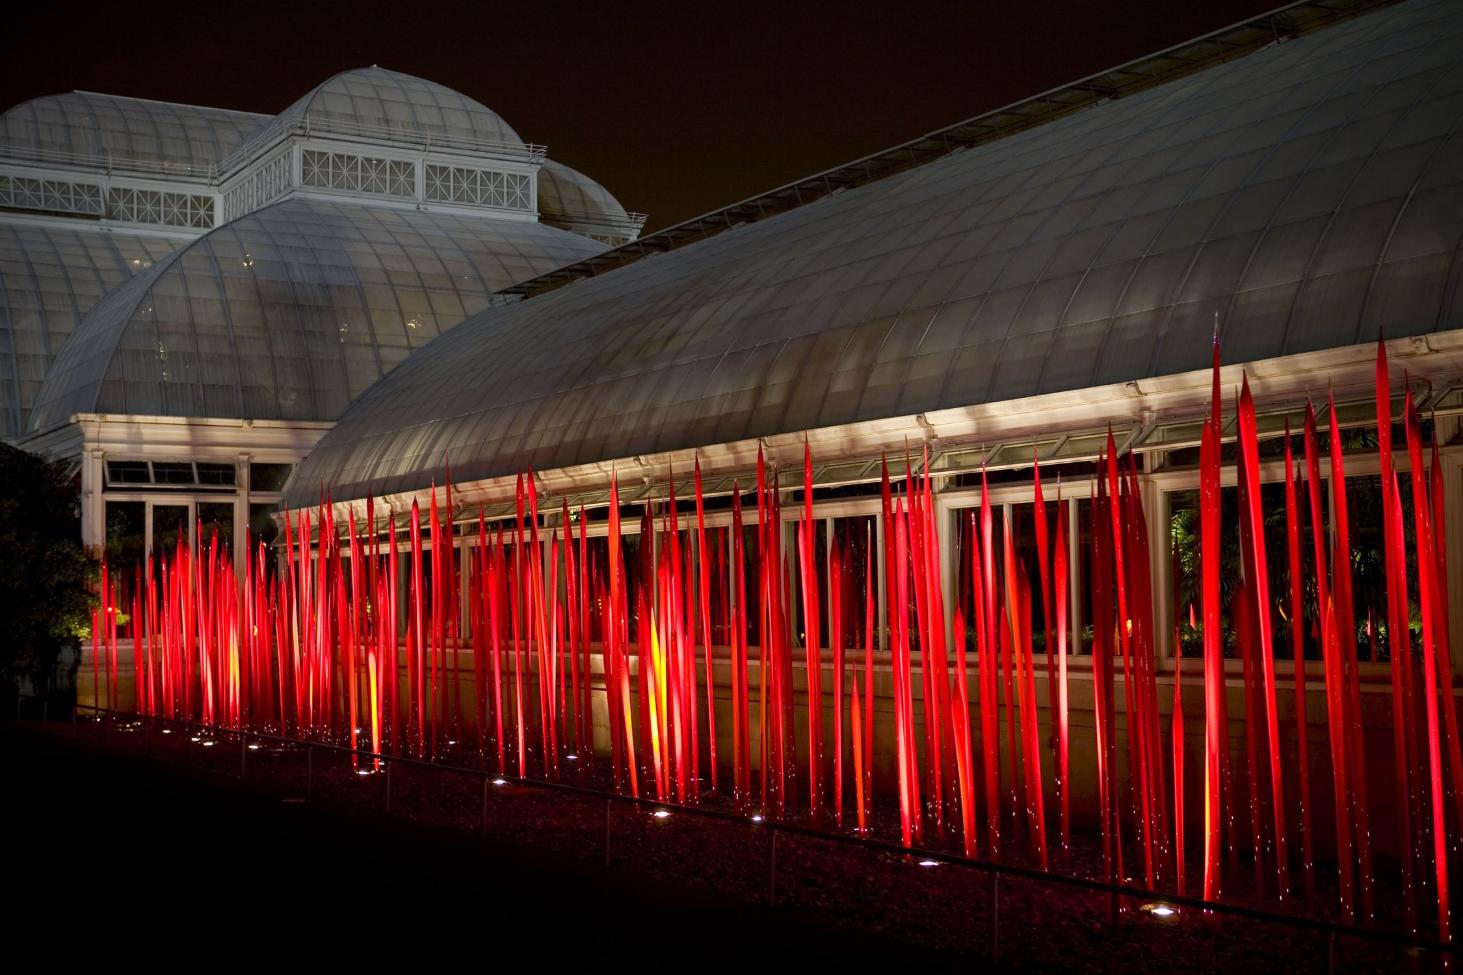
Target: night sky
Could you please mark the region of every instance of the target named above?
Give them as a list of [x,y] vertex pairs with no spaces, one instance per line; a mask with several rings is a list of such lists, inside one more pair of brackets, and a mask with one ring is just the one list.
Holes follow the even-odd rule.
[[334,72],[374,64],[429,78],[472,96],[503,116],[525,139],[548,146],[549,154],[603,182],[628,208],[650,213],[649,230],[660,228],[1270,9],[1278,0],[1211,0],[1191,5],[1165,0],[1049,0],[785,5],[527,0],[469,3],[210,3],[29,4],[9,9],[0,65],[0,109],[34,96],[79,89],[267,113],[277,112]]

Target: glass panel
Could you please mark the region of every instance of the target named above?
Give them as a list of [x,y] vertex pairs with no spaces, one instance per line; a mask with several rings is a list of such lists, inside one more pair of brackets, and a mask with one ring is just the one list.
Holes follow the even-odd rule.
[[589,627],[590,639],[596,641],[604,641],[604,611],[607,603],[609,550],[607,536],[589,537],[586,542],[585,571],[591,596],[591,607]]
[[[972,558],[983,559],[980,538],[980,508],[968,508],[956,512],[957,523],[954,535],[955,542],[953,556],[956,560],[957,599],[966,621],[965,643],[967,653],[973,656],[978,650],[976,624],[978,619],[976,601],[980,596],[975,590]],[[1000,505],[992,505],[992,535],[993,557],[998,580],[1003,578],[1004,538]],[[985,564],[981,561],[981,571],[985,572]],[[949,608],[953,616],[954,607]]]
[[191,485],[195,483],[195,476],[192,463],[173,463],[153,462],[154,481],[159,484],[176,484]]
[[[1198,659],[1203,653],[1202,635],[1189,621],[1202,622],[1199,491],[1171,492],[1169,520],[1173,619],[1178,624],[1184,656]],[[1261,484],[1261,499],[1275,655],[1281,660],[1292,657],[1290,615],[1290,570],[1283,482]],[[1221,492],[1221,538],[1220,571],[1224,651],[1226,658],[1238,658],[1232,623],[1232,603],[1244,577],[1241,567],[1240,518],[1237,487],[1224,487]],[[1301,538],[1301,567],[1303,582],[1305,659],[1321,659],[1313,545],[1308,490],[1303,482],[1297,484],[1297,517]],[[1365,618],[1361,588],[1357,589],[1356,605],[1362,624],[1358,646],[1366,648]],[[1364,534],[1353,527],[1353,552]],[[1330,520],[1323,490],[1323,520]],[[1329,537],[1329,524],[1322,527]]]
[[[718,646],[728,646],[730,642],[732,608],[728,570],[729,527],[708,527],[705,532],[706,562],[708,568],[711,626],[711,642]],[[696,572],[700,572],[699,552]]]
[[217,537],[220,548],[231,550],[234,536],[234,510],[235,506],[233,502],[200,502],[197,503],[197,518],[200,523],[199,543],[201,548],[211,546],[213,539]]
[[[1387,624],[1387,596],[1383,511],[1380,475],[1347,477],[1346,493],[1358,659],[1384,663],[1392,659],[1393,637]],[[1421,649],[1421,612],[1417,597],[1417,551],[1410,475],[1401,474],[1398,479],[1403,518],[1408,583],[1407,604],[1409,633],[1403,645]]]
[[288,477],[293,465],[274,463],[250,463],[250,490],[256,492],[277,492],[281,490]]
[[[1375,453],[1379,444],[1374,422],[1363,426],[1344,427],[1340,432],[1343,454]],[[1281,459],[1284,455],[1285,441],[1284,436],[1265,436],[1264,425],[1269,418],[1260,416],[1261,438],[1258,442],[1258,453],[1261,461]],[[1198,466],[1200,448],[1196,445],[1167,451],[1162,467],[1169,469]],[[1320,458],[1330,457],[1330,430],[1323,425],[1316,434],[1315,451]],[[1303,434],[1295,433],[1290,437],[1292,452],[1299,471],[1304,466],[1305,446]],[[1227,467],[1238,462],[1237,443],[1231,439],[1221,445],[1221,463]],[[1403,422],[1392,423],[1393,444],[1406,445],[1406,434]],[[1430,442],[1432,435],[1432,419],[1424,418],[1419,421],[1419,431],[1424,443]],[[1324,424],[1328,417],[1323,413],[1318,419]],[[1300,424],[1292,419],[1292,430]],[[1343,418],[1350,408],[1342,407]],[[1394,402],[1394,410],[1400,411],[1400,406]]]
[[[834,518],[834,538],[839,548],[842,566],[842,625],[845,649],[860,650],[866,645],[866,606],[869,600],[874,600],[873,622],[876,632],[878,625],[877,599],[879,582],[877,557],[874,553],[878,538],[875,515]],[[866,573],[872,576],[872,588],[867,585]]]
[[[416,626],[413,601],[416,588],[415,570],[412,561],[412,550],[409,543],[401,547],[398,554],[400,571],[402,579],[402,601],[399,611],[399,628],[404,635],[413,631]],[[430,640],[432,623],[431,607],[434,596],[434,568],[432,550],[427,543],[429,533],[424,529],[422,533],[421,576],[421,600],[422,622],[427,631],[426,638]],[[503,619],[512,619],[509,611],[514,571],[513,549],[508,545],[505,560],[508,577],[503,594]],[[511,634],[511,630],[505,629],[505,634]]]
[[[1094,601],[1092,587],[1092,561],[1094,505],[1090,498],[1078,499],[1078,508],[1076,529],[1078,549],[1074,569],[1078,574],[1077,598],[1076,603],[1079,614],[1080,630],[1076,649],[1077,653],[1088,655],[1092,653],[1095,638],[1093,624]],[[1110,612],[1110,617],[1115,617],[1116,611],[1115,606]]]
[[156,557],[171,556],[180,539],[184,546],[188,545],[190,510],[190,505],[153,504],[152,509],[153,528],[152,539],[152,551]]
[[[794,614],[795,638],[799,646],[806,646],[805,601],[803,589],[801,544],[799,540],[802,529],[802,521],[789,523],[785,544],[789,546],[788,556],[791,584],[790,596]],[[816,519],[813,524],[814,536],[814,574],[817,586],[819,637],[819,646],[826,646],[829,630],[828,583],[828,548],[826,519]]]
[[653,555],[653,545],[642,544],[642,539],[648,537],[637,534],[625,534],[622,539],[622,555],[625,574],[629,640],[633,643],[639,640],[640,626],[640,610],[642,597],[648,602],[654,596],[645,590],[645,580],[654,580]]
[[108,500],[105,507],[105,552],[108,563],[120,568],[133,566],[145,557],[145,501],[129,501],[121,502]]
[[107,480],[109,484],[151,484],[151,473],[147,461],[108,461],[107,466]]
[[[1202,623],[1202,573],[1200,492],[1196,489],[1169,493],[1169,529],[1173,584],[1173,608],[1175,620],[1182,620],[1180,639],[1185,657],[1202,658],[1203,644],[1200,631],[1188,625],[1191,611],[1195,622]],[[1241,580],[1238,523],[1238,491],[1233,486],[1221,489],[1221,545],[1220,560],[1221,602],[1225,610],[1230,606],[1233,588]],[[1224,656],[1231,658],[1237,657],[1229,612],[1222,612]]]
[[248,530],[251,542],[251,548],[257,548],[257,543],[262,542],[267,546],[272,545],[279,535],[279,527],[272,517],[276,510],[275,505],[266,503],[262,504],[254,503],[249,505],[249,521]]
[[199,485],[233,486],[236,481],[236,466],[231,463],[206,463],[200,462],[195,465]]
[[749,647],[759,646],[761,641],[763,604],[760,586],[760,551],[758,547],[758,525],[743,524],[741,547],[743,579],[742,593],[746,603],[746,642]]
[[[1045,654],[1047,639],[1046,611],[1042,594],[1039,554],[1036,533],[1035,502],[1012,506],[1012,538],[1018,570],[1024,572],[1030,593],[1031,646],[1034,653]],[[1058,505],[1049,499],[1045,504],[1047,520],[1048,546],[1054,545]],[[1047,566],[1049,575],[1052,571],[1051,553],[1049,549]]]

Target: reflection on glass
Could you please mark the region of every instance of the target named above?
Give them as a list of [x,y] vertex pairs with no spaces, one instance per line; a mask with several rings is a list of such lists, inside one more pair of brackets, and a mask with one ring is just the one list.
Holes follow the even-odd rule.
[[197,484],[207,486],[233,486],[236,481],[236,466],[231,463],[210,463],[200,462],[195,465],[197,476]]
[[[1202,633],[1189,623],[1202,623],[1201,585],[1202,581],[1199,491],[1191,490],[1169,493],[1169,513],[1171,604],[1184,656],[1198,658],[1203,653]],[[1293,659],[1290,607],[1291,572],[1286,525],[1284,483],[1261,484],[1261,505],[1275,658]],[[1245,582],[1241,561],[1241,537],[1238,487],[1221,488],[1221,514],[1220,580],[1224,655],[1228,658],[1237,658],[1232,606],[1236,593]],[[1319,660],[1321,655],[1313,540],[1308,490],[1304,482],[1297,483],[1297,517],[1301,543],[1301,569],[1303,581],[1304,657]],[[1357,605],[1363,621],[1359,646],[1366,648],[1365,619],[1359,590]],[[1323,521],[1329,521],[1325,490],[1321,491]],[[1323,523],[1323,532],[1329,534],[1329,525]]]
[[105,547],[106,557],[110,565],[118,567],[130,567],[142,561],[145,555],[145,501],[120,501],[107,500],[105,507]]
[[[705,532],[706,554],[709,582],[709,595],[712,643],[721,646],[730,645],[732,610],[729,569],[729,551],[730,527],[708,527]],[[700,565],[698,560],[697,571]]]
[[[953,556],[956,560],[957,597],[965,619],[965,644],[967,653],[972,655],[978,652],[978,641],[976,627],[979,618],[976,600],[981,598],[974,587],[975,571],[972,560],[980,560],[980,571],[983,576],[986,570],[981,533],[981,512],[979,508],[968,508],[956,512],[957,525],[953,535],[955,543]],[[1002,576],[1005,544],[1001,505],[992,505],[992,547],[995,570],[999,581]]]
[[[1093,533],[1094,505],[1091,497],[1078,499],[1077,507],[1076,531],[1078,548],[1072,571],[1078,574],[1077,596],[1076,603],[1080,628],[1077,649],[1078,653],[1091,655],[1095,641],[1093,614],[1095,607],[1092,582],[1093,576]],[[1116,618],[1116,603],[1115,598],[1108,614],[1109,618]]]
[[[1011,522],[1012,540],[1017,570],[1023,573],[1031,594],[1030,607],[1031,643],[1033,652],[1044,655],[1047,642],[1047,610],[1042,595],[1041,570],[1036,525],[1036,506],[1033,502],[1011,506]],[[1052,570],[1050,546],[1055,544],[1058,504],[1048,499],[1045,503],[1048,536],[1047,569],[1049,577]]]
[[155,483],[160,484],[191,485],[195,483],[193,464],[186,462],[153,462],[152,466]]
[[[834,519],[834,536],[840,550],[840,559],[843,565],[842,624],[845,649],[863,648],[865,644],[866,606],[870,599],[877,603],[879,581],[876,549],[877,543],[876,516],[868,515]],[[876,604],[873,619],[875,629],[879,625]],[[873,590],[865,584],[871,574]]]
[[165,554],[171,557],[180,541],[184,547],[188,546],[190,509],[188,505],[155,504],[152,509],[153,527],[152,550],[155,557],[160,557]]
[[[1354,607],[1356,616],[1358,656],[1379,662],[1390,660],[1394,641],[1387,622],[1388,616],[1383,511],[1380,475],[1346,478],[1346,494]],[[1421,613],[1417,590],[1417,551],[1410,475],[1398,473],[1399,499],[1402,507],[1408,584],[1407,611],[1409,632],[1404,644],[1421,653]]]
[[231,551],[233,545],[234,523],[234,504],[230,502],[207,502],[199,501],[197,505],[197,518],[200,524],[199,547],[211,547],[215,538],[221,551]]
[[[609,537],[595,536],[587,539],[587,574],[591,604],[590,634],[593,641],[604,641],[610,582],[609,571]],[[629,640],[633,643],[638,637],[639,605],[643,586],[642,579],[646,571],[646,561],[652,551],[652,546],[641,546],[641,536],[637,534],[621,534],[621,557],[624,574]],[[653,568],[648,576],[654,579]]]
[[106,467],[108,486],[114,486],[132,484],[151,484],[152,477],[150,467],[146,461],[108,461]]
[[272,545],[279,535],[280,529],[273,517],[277,506],[267,503],[250,503],[249,508],[249,523],[248,530],[251,541],[251,547],[257,548],[258,543],[262,542],[267,546]]
[[250,463],[250,490],[256,492],[277,492],[282,490],[292,468],[291,464],[261,463]]
[[746,601],[746,642],[748,646],[759,646],[761,642],[762,624],[762,615],[765,610],[760,586],[761,558],[758,542],[758,526],[754,524],[744,524],[741,546],[742,556],[743,594]]
[[[828,556],[827,523],[825,519],[816,519],[813,523],[813,554],[814,576],[817,585],[819,636],[819,646],[827,646],[829,613],[828,606]],[[802,521],[789,523],[787,542],[791,550],[787,553],[791,574],[791,589],[790,596],[793,606],[796,640],[799,646],[806,646],[805,599],[803,589],[802,575],[803,569],[801,539]]]

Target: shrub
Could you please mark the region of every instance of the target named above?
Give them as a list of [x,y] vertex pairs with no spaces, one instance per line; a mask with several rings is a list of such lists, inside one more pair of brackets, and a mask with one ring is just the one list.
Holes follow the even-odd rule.
[[[99,566],[82,548],[80,536],[80,509],[77,479],[65,466],[0,443],[0,617],[6,630],[0,642],[0,679],[13,694],[27,681],[35,693],[46,695],[59,689],[57,667],[65,647],[79,652],[80,641],[90,634],[90,611],[96,600],[93,592]],[[65,686],[72,686],[80,653],[72,652]]]

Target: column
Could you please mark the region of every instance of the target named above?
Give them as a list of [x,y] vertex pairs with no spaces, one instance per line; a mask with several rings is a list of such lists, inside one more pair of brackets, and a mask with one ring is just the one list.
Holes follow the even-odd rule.
[[81,462],[81,518],[82,544],[85,551],[99,558],[103,550],[105,538],[104,477],[104,452],[99,449],[84,449]]

